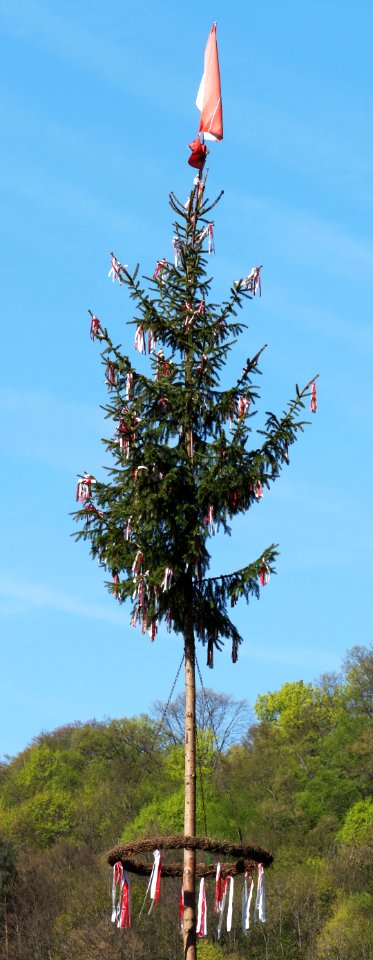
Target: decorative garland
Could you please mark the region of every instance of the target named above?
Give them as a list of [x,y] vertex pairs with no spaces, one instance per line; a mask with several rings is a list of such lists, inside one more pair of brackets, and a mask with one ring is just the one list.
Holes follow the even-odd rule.
[[[225,876],[229,874],[235,875],[257,867],[258,863],[268,868],[272,863],[274,858],[268,851],[261,848],[256,848],[249,844],[238,844],[206,837],[193,837],[176,834],[171,836],[146,838],[132,841],[114,848],[108,855],[108,863],[112,866],[119,860],[127,871],[141,875],[149,875],[152,869],[151,865],[136,859],[136,854],[152,853],[155,849],[166,850],[173,850],[190,849],[204,851],[237,859],[232,863],[222,864],[222,874]],[[174,877],[183,876],[183,865],[178,863],[171,863],[162,865],[162,872],[164,876]],[[209,876],[215,873],[215,865],[197,864],[196,871],[197,876]]]

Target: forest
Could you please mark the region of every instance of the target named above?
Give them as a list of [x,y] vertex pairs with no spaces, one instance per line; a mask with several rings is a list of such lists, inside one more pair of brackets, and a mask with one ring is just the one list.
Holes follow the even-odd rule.
[[[258,698],[252,712],[246,702],[209,690],[198,690],[198,833],[234,840],[241,838],[267,848],[274,854],[274,864],[266,871],[267,905],[265,923],[252,923],[246,935],[241,930],[241,884],[236,884],[232,930],[217,941],[212,888],[208,890],[208,936],[197,944],[199,955],[206,960],[249,958],[266,960],[373,960],[373,897],[372,874],[373,834],[373,649],[357,645],[347,653],[340,673],[324,675],[314,683],[291,682]],[[149,715],[64,726],[50,733],[43,732],[15,758],[7,758],[0,767],[0,956],[10,960],[116,960],[129,957],[141,960],[173,960],[181,956],[178,881],[163,879],[159,902],[149,916],[142,906],[147,882],[141,878],[132,880],[132,929],[119,931],[111,922],[111,872],[106,855],[119,839],[183,832],[183,696],[179,696],[168,707],[157,702]]]

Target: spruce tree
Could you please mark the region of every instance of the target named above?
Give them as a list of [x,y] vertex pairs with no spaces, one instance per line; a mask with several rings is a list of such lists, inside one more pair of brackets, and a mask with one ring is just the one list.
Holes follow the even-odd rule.
[[[232,348],[246,325],[238,319],[238,310],[259,291],[260,268],[254,268],[247,277],[233,283],[227,298],[221,305],[210,301],[211,279],[208,275],[208,249],[213,243],[211,211],[215,205],[206,198],[206,180],[199,172],[185,206],[171,193],[169,202],[176,217],[174,237],[175,262],[158,261],[153,277],[139,278],[138,265],[132,272],[112,255],[111,275],[129,294],[133,302],[134,347],[141,353],[149,353],[149,373],[139,372],[120,345],[116,345],[99,319],[91,313],[91,338],[100,342],[109,398],[105,410],[110,429],[104,443],[110,459],[105,480],[83,475],[78,484],[77,498],[82,502],[75,516],[81,527],[76,536],[89,541],[92,555],[109,574],[108,589],[119,602],[132,602],[131,624],[149,632],[153,641],[161,621],[184,638],[186,685],[185,835],[195,836],[195,638],[206,645],[208,666],[226,638],[230,642],[232,660],[236,662],[241,639],[230,610],[240,598],[258,597],[261,588],[274,568],[277,551],[272,543],[240,569],[209,577],[211,537],[217,529],[229,534],[231,518],[246,513],[278,477],[283,465],[288,463],[289,449],[304,428],[303,409],[312,387],[312,404],[315,409],[314,378],[296,393],[282,414],[268,413],[263,430],[253,431],[252,418],[259,395],[257,383],[261,350],[246,359],[242,372],[229,387],[222,387],[222,375]],[[185,955],[190,960],[195,956],[195,851],[184,851]]]

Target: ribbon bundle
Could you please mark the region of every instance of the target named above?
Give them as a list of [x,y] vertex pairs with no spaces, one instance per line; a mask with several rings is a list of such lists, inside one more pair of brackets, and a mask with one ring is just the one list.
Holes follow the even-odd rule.
[[122,283],[119,272],[120,268],[120,263],[114,255],[112,255],[111,260],[111,266],[108,275],[108,277],[112,279],[113,283],[117,278],[120,285]]
[[131,924],[130,899],[130,883],[129,878],[120,861],[114,863],[113,870],[112,893],[112,910],[111,921],[116,924],[118,928],[130,928]]
[[85,472],[84,476],[78,479],[76,494],[76,501],[83,503],[91,498],[91,486],[96,482],[93,476],[86,473]]

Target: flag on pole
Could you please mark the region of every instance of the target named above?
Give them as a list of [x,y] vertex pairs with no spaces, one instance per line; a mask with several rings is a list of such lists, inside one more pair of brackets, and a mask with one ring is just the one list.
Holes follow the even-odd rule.
[[220,77],[217,42],[216,37],[216,22],[211,29],[206,46],[204,62],[204,71],[196,99],[196,104],[201,113],[199,129],[199,133],[203,133],[206,139],[223,140],[223,129],[222,106]]

